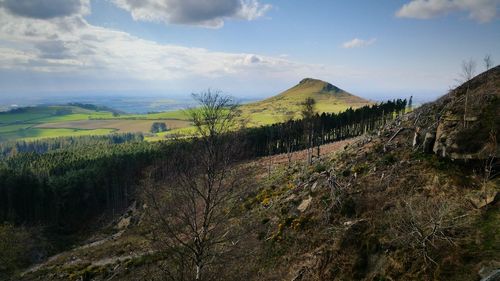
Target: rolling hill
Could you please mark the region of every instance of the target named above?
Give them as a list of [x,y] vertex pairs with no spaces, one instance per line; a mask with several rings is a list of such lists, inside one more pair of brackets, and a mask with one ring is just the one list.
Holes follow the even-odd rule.
[[[192,131],[185,112],[181,110],[146,114],[130,114],[116,111],[110,108],[84,104],[73,103],[65,105],[52,105],[21,108],[6,112],[0,113],[0,141],[19,140],[29,140],[54,137],[89,135],[104,135],[114,133],[126,133],[141,132],[147,134],[147,140],[158,140],[173,135],[191,135]],[[338,112],[343,111],[350,107],[355,108],[370,104],[369,101],[349,93],[329,83],[317,79],[305,78],[293,87],[277,95],[258,102],[241,105],[242,118],[249,121],[247,126],[253,127],[285,121],[290,118],[300,118],[300,104],[307,98],[312,98],[316,100],[316,111],[320,113],[325,112]],[[165,122],[172,130],[157,134],[149,134],[149,129],[153,122]]]
[[[439,99],[398,117],[366,135],[321,147],[321,155],[310,165],[305,164],[306,151],[297,151],[291,155],[292,163],[284,154],[257,159],[248,164],[247,180],[241,187],[247,192],[237,200],[235,215],[228,222],[236,232],[239,227],[246,230],[232,246],[236,254],[228,256],[213,275],[216,280],[413,280],[498,280],[500,253],[500,180],[498,170],[499,145],[495,133],[499,131],[500,65],[453,90]],[[11,280],[144,280],[165,280],[166,259],[171,255],[161,248],[147,219],[149,207],[136,201],[124,214],[105,226],[86,241],[29,268]],[[469,115],[464,115],[464,98],[467,94],[470,98]],[[482,136],[486,132],[491,133],[489,138]]]
[[126,114],[109,108],[83,104],[68,104],[66,105],[45,105],[41,106],[20,108],[6,112],[0,113],[0,141],[25,140],[31,140],[45,138],[90,135],[105,135],[113,133],[133,133],[137,132],[148,133],[153,122],[165,122],[169,128],[176,128],[189,126],[189,122],[175,119],[170,117],[171,113],[139,114]]
[[296,118],[300,116],[300,104],[307,98],[312,98],[316,100],[316,108],[317,112],[339,112],[351,107],[355,108],[370,104],[369,101],[349,93],[325,81],[309,78],[305,78],[296,85],[289,89],[277,95],[258,102],[247,104],[241,106],[242,114],[250,120],[250,125],[260,125],[281,122],[291,117]]

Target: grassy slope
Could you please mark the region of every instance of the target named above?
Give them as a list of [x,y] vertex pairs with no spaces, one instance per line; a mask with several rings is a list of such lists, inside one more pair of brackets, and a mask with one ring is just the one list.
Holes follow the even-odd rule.
[[[101,135],[121,131],[128,132],[127,127],[140,129],[140,131],[147,133],[149,128],[148,124],[154,121],[161,121],[165,120],[172,128],[184,127],[189,124],[178,119],[186,119],[181,111],[149,114],[142,115],[138,114],[129,114],[113,116],[112,112],[91,110],[75,106],[42,106],[25,108],[21,111],[15,112],[0,113],[0,141],[5,140],[28,140],[40,138],[45,138],[67,136],[96,135]],[[116,123],[109,121],[102,120],[116,120]]]
[[242,115],[250,120],[250,125],[258,125],[269,124],[283,121],[290,117],[296,118],[300,116],[300,104],[307,98],[314,98],[316,101],[316,108],[317,112],[339,112],[345,110],[350,107],[354,108],[369,104],[368,101],[353,95],[326,82],[319,80],[307,78],[302,80],[299,84],[291,88],[276,96],[254,103],[241,105]]
[[[144,133],[148,133],[148,128],[144,124],[143,120],[154,121],[164,121],[174,130],[164,133],[148,136],[146,140],[157,140],[177,135],[183,136],[191,134],[192,129],[186,121],[188,117],[184,110],[145,114],[122,114],[115,117],[110,111],[96,111],[74,106],[41,106],[28,108],[21,112],[11,113],[0,113],[0,140],[31,139],[63,136],[103,134],[114,132],[128,132],[132,129],[126,129],[127,126],[131,128],[139,128]],[[303,80],[297,85],[276,96],[255,103],[245,104],[240,107],[243,119],[248,120],[248,126],[257,126],[281,122],[289,118],[300,118],[300,104],[308,97],[316,99],[316,112],[340,112],[350,107],[354,108],[369,104],[368,101],[353,95],[326,82],[309,78]],[[118,120],[123,121],[114,123],[110,121],[103,122],[103,120]],[[57,114],[58,111],[65,111],[65,114]],[[109,126],[113,123],[117,126]]]
[[[366,100],[351,94],[328,83],[317,79],[305,78],[299,84],[277,95],[261,101],[247,104],[243,104],[240,108],[243,120],[248,121],[247,126],[251,127],[282,122],[290,118],[300,118],[300,104],[307,98],[314,98],[316,101],[316,111],[320,113],[325,112],[342,112],[350,107],[355,108],[370,104],[370,102]],[[162,113],[158,116],[166,116],[183,120],[187,119],[186,114],[180,110],[175,112]],[[180,128],[166,133],[166,135],[173,135],[177,134],[182,135],[189,134],[193,128]]]

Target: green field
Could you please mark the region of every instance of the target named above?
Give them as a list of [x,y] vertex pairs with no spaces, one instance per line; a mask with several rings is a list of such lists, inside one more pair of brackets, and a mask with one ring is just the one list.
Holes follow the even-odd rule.
[[[98,135],[114,133],[142,132],[146,140],[153,141],[177,137],[185,137],[193,134],[193,130],[186,112],[182,110],[145,114],[120,114],[112,111],[111,109],[73,105],[62,105],[58,106],[41,106],[24,108],[9,112],[0,113],[0,141],[21,140],[67,136]],[[291,118],[300,118],[300,105],[307,98],[314,98],[316,102],[316,109],[317,113],[328,112],[342,112],[350,107],[357,108],[371,103],[366,100],[355,96],[324,81],[312,79],[304,79],[300,83],[278,95],[258,102],[241,105],[241,121],[250,127],[270,124],[285,121]],[[152,122],[164,122],[172,130],[155,134],[149,132]]]
[[[100,111],[69,105],[67,106],[41,106],[24,108],[9,112],[0,113],[0,141],[21,140],[30,140],[44,138],[71,136],[94,135],[103,135],[118,132],[124,133],[129,132],[141,132],[145,134],[150,134],[149,130],[153,122],[165,122],[169,127],[174,129],[190,126],[189,121],[179,120],[173,117],[182,117],[182,112],[172,114],[167,112],[161,113],[138,115],[127,114],[123,115],[118,115],[106,110]],[[146,136],[153,138],[157,136],[151,134]]]

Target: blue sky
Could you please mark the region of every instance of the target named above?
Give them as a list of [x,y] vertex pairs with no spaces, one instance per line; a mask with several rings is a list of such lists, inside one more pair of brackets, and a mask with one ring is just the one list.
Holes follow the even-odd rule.
[[495,62],[500,62],[500,41],[499,0],[407,0],[403,1],[255,0],[0,0],[0,97],[99,94],[124,95],[186,95],[209,88],[214,88],[239,97],[261,97],[273,95],[295,84],[305,76],[323,79],[360,96],[377,99],[414,95],[417,100],[430,100],[444,93],[458,83],[461,61],[468,59],[476,60],[478,73],[484,70],[482,58],[489,53]]

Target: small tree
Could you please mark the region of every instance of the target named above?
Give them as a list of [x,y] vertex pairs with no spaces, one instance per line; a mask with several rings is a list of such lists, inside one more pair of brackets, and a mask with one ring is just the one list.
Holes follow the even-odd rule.
[[301,105],[301,113],[304,123],[304,131],[306,135],[307,147],[307,155],[308,163],[310,164],[312,163],[312,159],[314,132],[314,121],[315,107],[316,101],[312,98],[308,97]]
[[293,147],[294,143],[294,136],[295,138],[294,131],[294,112],[288,111],[282,117],[281,124],[282,124],[280,132],[280,136],[283,141],[283,143],[288,161],[288,167],[290,167],[292,158]]
[[491,58],[491,56],[492,55],[488,54],[483,58],[484,65],[486,70],[488,70],[493,66],[493,62]]
[[236,223],[230,222],[238,204],[239,189],[245,177],[241,175],[241,169],[234,165],[241,147],[237,134],[232,131],[236,128],[237,106],[232,99],[217,92],[208,91],[194,96],[200,106],[187,111],[195,128],[196,134],[194,140],[182,142],[171,153],[169,158],[163,166],[164,171],[154,173],[160,175],[159,182],[153,174],[145,183],[145,199],[149,206],[148,211],[153,230],[153,241],[157,242],[167,257],[167,264],[162,268],[165,272],[168,280],[217,280],[218,273],[214,270],[222,261],[239,243],[240,232]]
[[163,122],[154,122],[151,126],[150,132],[151,131],[153,133],[157,133],[167,131],[168,129],[167,125]]
[[467,60],[469,61],[463,61],[462,64],[462,76],[467,86],[466,89],[464,105],[464,114],[463,118],[464,122],[464,126],[466,129],[467,125],[468,101],[469,90],[470,86],[468,82],[473,78],[475,74],[476,64],[472,59]]
[[421,197],[417,197],[405,202],[395,210],[395,217],[391,219],[391,230],[396,243],[402,246],[417,252],[426,265],[432,264],[437,265],[435,258],[435,254],[454,246],[459,238],[459,231],[467,226],[470,222],[470,217],[464,212],[465,208],[455,203],[448,198],[448,200],[432,199]]

